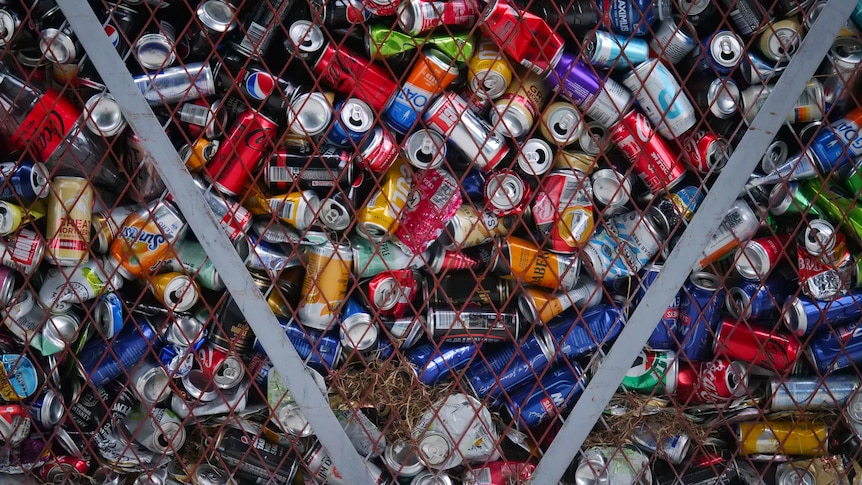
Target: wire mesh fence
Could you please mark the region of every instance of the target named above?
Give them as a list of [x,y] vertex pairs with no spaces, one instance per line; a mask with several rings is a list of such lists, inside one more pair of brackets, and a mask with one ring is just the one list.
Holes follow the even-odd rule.
[[[662,266],[767,96],[787,96],[773,88],[826,3],[810,1],[601,2],[349,1],[90,2],[90,7],[194,179],[191,189],[203,195],[306,367],[290,370],[311,375],[376,483],[525,483],[560,429],[585,386],[659,272],[690,270]],[[55,483],[346,483],[300,408],[306,397],[288,390],[242,311],[244,294],[231,294],[176,202],[189,194],[168,192],[145,139],[128,126],[99,69],[56,3],[0,1],[0,90],[3,151],[0,228],[5,240],[0,298],[3,302],[0,471],[15,480]],[[565,483],[856,484],[862,428],[859,246],[862,242],[858,82],[862,40],[854,15],[822,61],[793,108],[758,165],[640,354],[560,482]]]

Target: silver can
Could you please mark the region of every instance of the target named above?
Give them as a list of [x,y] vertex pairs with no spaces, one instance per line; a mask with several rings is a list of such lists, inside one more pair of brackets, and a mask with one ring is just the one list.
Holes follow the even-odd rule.
[[815,256],[822,256],[828,254],[835,248],[836,242],[836,231],[833,225],[828,221],[824,219],[814,219],[808,221],[802,236],[802,242],[805,250]]
[[289,132],[299,135],[309,137],[314,137],[324,132],[329,126],[333,119],[333,109],[329,99],[323,93],[317,92],[299,94],[290,104],[287,110],[287,124]]
[[862,392],[857,391],[850,399],[844,409],[844,416],[848,425],[858,439],[862,440]]
[[152,74],[144,74],[134,77],[134,82],[150,105],[160,106],[164,103],[175,104],[205,97],[215,94],[215,83],[212,69],[207,63],[189,63],[182,66],[174,66]]
[[447,150],[446,142],[442,135],[434,131],[426,129],[418,129],[407,138],[402,145],[402,151],[407,161],[413,166],[422,170],[430,170],[441,166],[445,161]]
[[677,15],[673,15],[672,18],[661,22],[656,29],[649,43],[650,48],[662,59],[672,64],[677,64],[692,52],[697,46],[697,39],[689,22],[683,18]]
[[236,485],[237,482],[225,471],[218,469],[211,465],[206,463],[197,465],[191,478],[191,483],[194,485]]
[[806,411],[842,409],[860,387],[860,377],[850,375],[836,375],[830,374],[822,378],[810,376],[791,376],[784,378],[773,377],[769,379],[770,399],[770,405],[769,410],[773,412],[786,411],[796,411],[801,409]]
[[729,71],[739,64],[744,54],[743,42],[740,37],[733,32],[728,30],[721,30],[712,35],[707,48],[710,61],[715,64],[718,69],[722,71]]
[[171,66],[176,60],[174,45],[176,41],[176,33],[174,27],[165,22],[159,22],[159,29],[156,31],[152,31],[141,36],[137,39],[132,47],[132,54],[138,61],[142,68],[149,71],[156,71]]
[[578,142],[583,152],[594,157],[598,156],[609,143],[609,129],[597,121],[593,121],[586,124],[585,128],[581,133],[578,139]]
[[151,407],[155,404],[162,402],[171,395],[170,388],[170,379],[164,367],[156,363],[149,359],[145,359],[133,373],[130,380],[136,396],[143,403]]
[[691,102],[669,69],[662,64],[656,59],[651,59],[637,66],[623,80],[623,84],[633,92],[639,104],[659,134],[668,139],[674,139],[693,128],[697,122],[696,112]]
[[[368,313],[354,313],[341,321],[339,334],[342,345],[346,348],[361,351],[367,351],[372,349],[378,342],[379,328]],[[384,292],[394,297],[395,301],[393,301],[387,306],[394,306],[400,294],[398,288],[391,292]],[[383,310],[386,308],[378,307],[379,309]]]
[[213,382],[217,388],[224,390],[236,388],[246,375],[245,367],[239,357],[232,353],[227,355],[213,375]]
[[595,201],[605,207],[604,214],[611,214],[615,213],[629,202],[632,187],[630,178],[618,172],[614,168],[596,170],[591,176],[593,197]]
[[487,209],[496,215],[503,216],[519,213],[525,207],[529,197],[529,188],[523,180],[513,171],[508,169],[499,171],[489,176],[485,183],[484,194]]
[[575,481],[577,485],[593,485],[601,483],[612,483],[616,485],[652,485],[652,474],[648,466],[649,460],[642,452],[632,448],[593,447],[584,452],[575,473]]
[[87,128],[95,135],[110,138],[114,137],[121,133],[128,126],[119,105],[111,94],[104,92],[92,96],[87,100],[84,106],[84,114]]
[[183,445],[186,439],[186,431],[179,417],[169,408],[148,408],[139,402],[123,422],[123,426],[129,437],[154,453],[160,454],[177,452]]
[[815,485],[818,483],[813,473],[809,470],[791,463],[779,463],[777,469],[775,483],[777,485]]
[[518,167],[522,172],[528,175],[538,176],[547,173],[553,166],[554,152],[550,145],[545,141],[539,138],[531,138],[521,144],[520,151],[516,159]]
[[392,473],[402,477],[414,477],[426,469],[419,457],[417,450],[409,441],[403,440],[398,440],[387,445],[383,454],[383,461]]
[[685,434],[681,434],[666,436],[659,441],[660,432],[647,423],[643,423],[637,427],[629,434],[629,438],[635,446],[643,451],[651,454],[655,454],[669,462],[676,465],[682,464],[691,448],[691,440],[689,436]]
[[833,43],[817,74],[817,78],[822,81],[824,93],[824,101],[828,106],[836,105],[839,112],[848,111],[853,102],[852,94],[857,92],[862,78],[860,67],[862,63],[862,43],[857,37],[839,37]]
[[[788,115],[787,123],[805,123],[824,119],[825,105],[824,88],[821,82],[815,78],[811,78]],[[750,124],[762,107],[769,95],[775,91],[775,85],[755,85],[749,87],[741,92],[741,98],[746,122]]]
[[443,472],[437,472],[425,471],[413,477],[409,485],[455,485],[456,482],[453,480],[451,476]]

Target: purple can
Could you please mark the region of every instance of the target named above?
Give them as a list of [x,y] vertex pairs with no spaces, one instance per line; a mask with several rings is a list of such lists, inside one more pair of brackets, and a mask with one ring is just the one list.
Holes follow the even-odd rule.
[[721,320],[721,307],[724,302],[723,291],[720,280],[713,274],[702,272],[695,272],[690,276],[689,280],[680,296],[679,316],[677,330],[677,334],[680,344],[680,352],[689,362],[702,362],[710,359],[713,336]]
[[445,344],[438,346],[431,342],[426,342],[412,347],[405,352],[405,356],[422,383],[431,386],[448,378],[455,372],[466,367],[477,354],[479,347],[475,344]]
[[569,409],[584,390],[585,382],[585,375],[581,367],[574,363],[562,363],[553,368],[541,378],[537,385],[526,383],[515,390],[511,395],[509,400],[503,403],[504,408],[521,429],[533,428],[551,419]]
[[851,325],[832,331],[822,332],[812,337],[806,350],[813,364],[822,376],[829,373],[856,365],[862,364],[862,321],[857,321]]
[[82,376],[89,381],[92,386],[97,388],[115,380],[122,375],[131,375],[133,369],[147,354],[151,348],[157,350],[160,345],[160,336],[146,316],[137,316],[133,325],[127,325],[113,340],[96,339],[85,345],[78,354],[78,370]]
[[485,359],[478,360],[472,363],[465,373],[466,383],[473,389],[473,394],[480,398],[488,397],[492,400],[501,400],[503,394],[512,392],[516,387],[541,374],[550,364],[554,353],[544,338],[535,332],[526,337],[520,347],[513,345],[499,346],[497,350],[484,353]]
[[[652,350],[674,350],[676,341],[675,336],[678,322],[680,298],[678,291],[672,302],[667,308],[663,316],[656,326],[647,343],[648,348]],[[656,279],[661,271],[663,265],[657,264],[651,264],[641,271],[640,275],[641,281],[635,296],[635,305],[639,304],[644,297],[648,289]]]
[[592,67],[575,55],[564,53],[549,75],[545,79],[551,89],[557,91],[562,90],[567,94],[573,103],[583,110],[588,115],[603,126],[609,128],[617,122],[622,114],[627,113],[627,107],[632,99],[632,94],[627,88],[610,78],[600,79]]

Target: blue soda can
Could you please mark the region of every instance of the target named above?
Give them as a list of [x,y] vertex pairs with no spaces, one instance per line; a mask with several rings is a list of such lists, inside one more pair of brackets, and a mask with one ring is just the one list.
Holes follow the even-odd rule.
[[837,328],[860,320],[860,305],[862,305],[862,290],[854,289],[848,294],[829,301],[821,301],[805,296],[793,296],[785,302],[783,310],[783,318],[788,328],[798,336],[804,336],[813,333],[821,328]]
[[123,303],[121,299],[114,293],[107,293],[101,296],[94,311],[94,319],[104,338],[108,339],[113,337],[119,333],[122,329],[124,320]]
[[726,306],[728,313],[736,319],[759,319],[777,316],[785,300],[798,289],[798,278],[790,271],[773,271],[767,279],[763,282],[744,279],[727,289]]
[[29,403],[29,412],[33,421],[40,429],[49,430],[59,424],[64,415],[64,406],[62,397],[53,390],[49,388],[45,388],[45,390],[35,399]]
[[479,168],[472,167],[460,177],[461,183],[461,188],[464,196],[472,201],[484,203],[484,199],[485,195],[484,188],[486,180],[485,176]]
[[848,326],[831,331],[821,332],[813,336],[809,342],[806,351],[811,361],[820,374],[823,375],[853,366],[862,365],[862,322],[858,320]]
[[681,347],[678,351],[688,360],[692,362],[701,362],[711,359],[712,337],[721,319],[720,309],[725,301],[721,287],[721,283],[715,275],[703,272],[695,272],[690,276],[689,281],[685,286],[685,291],[680,294],[680,304],[677,335]]
[[45,381],[45,374],[33,362],[28,356],[17,354],[1,354],[0,359],[0,400],[7,402],[17,402],[31,397],[42,387]]
[[373,126],[374,118],[373,112],[368,104],[357,98],[350,98],[336,104],[334,108],[335,117],[326,139],[331,143],[343,147],[352,147],[360,145]]
[[566,358],[573,359],[595,351],[602,345],[609,343],[621,332],[626,320],[620,308],[609,305],[599,305],[587,311],[579,318],[577,311],[573,309],[567,311],[550,321],[547,326],[541,329],[545,341],[553,354],[559,353]]
[[342,310],[341,320],[345,321],[349,319],[355,315],[368,315],[370,318],[370,314],[364,306],[359,302],[357,298],[352,296],[346,300]]
[[492,401],[501,399],[504,393],[508,393],[512,391],[519,385],[526,382],[540,374],[548,367],[553,357],[553,350],[548,344],[544,337],[534,332],[525,338],[520,347],[513,345],[500,346],[496,351],[483,353],[485,359],[478,359],[469,366],[465,373],[467,385],[471,387],[474,395],[480,398],[489,397]]
[[607,69],[617,69],[624,70],[646,61],[649,57],[649,46],[645,39],[637,38],[629,38],[625,36],[602,31],[595,31],[593,35],[586,40],[583,52],[588,62],[594,66]]
[[857,4],[854,10],[851,14],[851,19],[855,24],[858,28],[862,29],[862,1],[857,3]]
[[582,369],[575,363],[563,363],[553,367],[539,382],[537,386],[527,383],[517,388],[511,395],[509,400],[503,403],[503,407],[520,429],[533,428],[557,416],[572,406],[579,395],[583,392],[585,384],[585,375]]
[[815,156],[815,161],[821,174],[828,174],[833,170],[849,163],[862,155],[862,137],[858,136],[859,130],[862,123],[862,107],[858,107],[843,118],[835,122],[830,126],[825,126],[818,130],[817,134],[811,142],[810,149]]
[[88,380],[93,387],[99,387],[115,380],[125,374],[131,374],[131,370],[137,365],[152,348],[157,348],[160,344],[160,336],[146,316],[136,316],[136,324],[127,326],[110,342],[104,339],[96,339],[85,345],[78,354],[78,370],[82,377]]
[[430,386],[449,378],[455,372],[464,368],[477,355],[479,347],[475,344],[465,344],[461,343],[455,344],[443,344],[438,347],[433,343],[426,342],[414,346],[405,352],[405,356],[422,383]]
[[[301,358],[309,365],[319,370],[326,372],[339,366],[343,359],[342,348],[338,330],[325,333],[316,329],[302,326],[291,319],[279,317],[279,322],[283,327],[288,338]],[[258,352],[266,353],[259,341],[256,341],[254,347]]]
[[433,98],[442,92],[455,78],[459,72],[457,66],[441,52],[434,49],[420,51],[419,59],[401,87],[392,97],[382,114],[382,118],[391,129],[401,134],[406,134],[416,125],[419,116],[425,109]]
[[24,160],[19,163],[15,161],[0,162],[0,199],[8,201],[29,203],[41,198],[47,197],[49,190],[49,174],[46,166],[42,163],[29,160]]
[[[654,7],[652,0],[602,0],[595,3],[604,14],[605,23],[617,34],[644,36],[650,32],[650,27],[656,22],[658,13]],[[669,8],[670,3],[667,2]]]
[[[675,335],[678,321],[680,297],[678,291],[673,300],[654,329],[647,343],[647,347],[651,350],[673,350],[675,347]],[[638,287],[635,297],[635,305],[639,304],[645,295],[648,289],[658,276],[663,266],[659,264],[651,264],[641,271],[640,276],[641,283]]]

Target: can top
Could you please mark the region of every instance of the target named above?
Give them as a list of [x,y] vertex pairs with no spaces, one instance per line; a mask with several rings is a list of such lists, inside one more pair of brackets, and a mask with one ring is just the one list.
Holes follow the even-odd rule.
[[709,49],[712,59],[722,67],[731,68],[735,66],[743,54],[743,45],[741,39],[734,32],[727,30],[723,30],[715,33],[709,43]]
[[[787,143],[782,140],[773,140],[762,157],[760,164],[761,170],[765,173],[771,173],[786,162],[789,154],[789,149]],[[777,187],[782,184],[776,184]]]
[[0,47],[4,47],[12,38],[16,32],[17,25],[20,24],[10,11],[4,8],[0,8]]
[[182,347],[191,347],[199,339],[203,336],[203,323],[194,317],[186,315],[174,315],[172,322],[167,329],[166,342]]
[[288,433],[294,436],[301,437],[307,437],[312,434],[312,430],[306,418],[299,407],[295,402],[281,404],[276,411],[276,415],[277,423]]
[[502,212],[512,211],[516,208],[524,201],[527,190],[524,181],[510,170],[502,170],[493,174],[487,179],[485,187],[485,196],[489,206]]
[[379,333],[378,326],[373,322],[369,314],[361,313],[355,313],[346,318],[341,322],[340,329],[340,339],[343,346],[360,351],[365,351],[371,349],[378,340]]
[[428,47],[422,51],[425,61],[435,65],[443,72],[447,73],[449,76],[456,77],[459,75],[460,71],[457,65],[452,58],[440,50],[432,47]]
[[843,36],[845,37],[838,37],[833,43],[829,51],[830,58],[834,61],[836,68],[846,72],[851,72],[857,69],[862,61],[862,43],[855,37]]
[[440,473],[434,473],[430,471],[426,471],[415,476],[410,483],[410,485],[454,485],[454,480],[447,474],[442,472]]
[[86,118],[86,125],[92,133],[100,136],[113,137],[119,134],[126,128],[127,124],[119,105],[111,94],[104,92],[91,97],[85,102],[84,111]]
[[185,312],[192,308],[197,302],[199,298],[199,294],[197,286],[189,276],[184,274],[177,274],[165,285],[163,296],[164,304],[170,309],[176,312]]
[[217,391],[210,380],[201,369],[193,369],[182,377],[181,381],[184,389],[193,399],[198,399],[202,402],[210,402],[216,399],[218,395]]
[[583,129],[583,119],[579,111],[572,103],[561,101],[552,104],[546,108],[542,117],[540,126],[542,134],[558,145],[563,146],[569,145],[577,141]]
[[233,482],[227,473],[220,470],[209,464],[204,463],[196,466],[193,479],[193,483],[196,485],[228,485]]
[[53,427],[60,423],[64,414],[64,406],[62,400],[58,394],[50,388],[46,388],[41,398],[42,402],[40,412],[40,424],[47,427]]
[[799,336],[805,335],[810,329],[807,314],[805,310],[805,302],[798,297],[794,297],[784,305],[782,313],[783,318],[788,328]]
[[306,20],[297,20],[291,24],[288,30],[288,40],[302,53],[310,54],[315,53],[324,47],[326,40],[321,29],[310,21]]
[[776,480],[776,485],[816,485],[817,482],[812,472],[807,469],[789,464],[784,465],[788,465],[780,472]]
[[234,11],[230,4],[221,0],[209,0],[200,4],[196,12],[196,14],[202,25],[212,32],[219,33],[227,32],[233,30],[236,26],[234,19]]
[[809,221],[803,235],[803,243],[806,250],[813,255],[817,256],[825,254],[834,249],[836,242],[836,232],[833,225],[825,219],[815,219]]
[[317,92],[300,94],[291,102],[287,110],[288,128],[291,132],[301,135],[312,137],[321,134],[329,125],[333,117],[332,107],[328,99],[323,93]]
[[709,84],[707,92],[707,102],[710,108],[712,114],[721,119],[726,119],[732,116],[737,112],[737,108],[740,104],[740,91],[736,82],[729,78],[716,78]]
[[245,368],[239,358],[234,354],[228,354],[213,376],[213,381],[218,388],[223,390],[232,389],[238,385],[245,376]]
[[449,441],[443,433],[435,432],[426,432],[419,443],[418,451],[421,459],[429,468],[436,468],[441,466],[447,461],[453,450]]
[[542,175],[548,172],[552,168],[554,157],[554,152],[550,145],[545,141],[539,138],[531,138],[522,144],[517,160],[519,168],[525,173],[531,175]]
[[713,292],[717,290],[721,287],[721,283],[718,277],[712,273],[704,272],[693,272],[689,278],[690,283],[699,289]]
[[147,70],[157,70],[169,66],[174,63],[175,55],[171,39],[162,33],[150,33],[140,37],[134,46],[133,51],[135,57],[143,68]]
[[403,31],[415,36],[421,33],[424,19],[423,6],[427,3],[422,0],[408,0],[401,3],[399,8],[397,20],[399,25]]
[[353,132],[360,133],[364,133],[372,129],[374,120],[373,113],[369,105],[363,101],[357,98],[350,98],[341,103],[340,107],[339,118],[346,128]]
[[853,421],[849,424],[854,425],[862,424],[862,392],[857,390],[847,403],[845,410],[848,420]]
[[383,459],[386,465],[400,476],[415,476],[426,468],[420,459],[417,451],[411,443],[405,440],[400,439],[389,443],[384,450]]
[[15,229],[15,223],[14,210],[9,202],[4,201],[0,201],[0,234],[5,235],[11,234]]
[[791,192],[797,190],[798,184],[794,182],[790,182],[786,185],[781,183],[775,185],[771,191],[769,197],[770,212],[775,215],[782,215],[789,209],[793,201],[793,198]]
[[629,194],[632,189],[631,184],[628,178],[613,169],[599,169],[591,175],[593,195],[598,202],[608,207],[617,207],[626,204],[629,200]]
[[73,62],[78,55],[74,40],[67,33],[55,28],[48,28],[41,31],[40,38],[39,47],[46,59],[56,64],[67,64]]
[[403,151],[408,162],[415,167],[421,169],[429,169],[436,168],[444,163],[447,150],[446,142],[442,135],[432,130],[426,129],[418,129],[406,139],[403,145]]
[[141,400],[149,404],[160,402],[170,395],[170,391],[169,386],[170,380],[164,367],[157,365],[150,368],[135,380],[135,387]]
[[[726,296],[726,308],[732,317],[746,319],[750,317],[753,309],[749,306],[751,298],[743,289],[737,286],[729,289]],[[717,338],[715,342],[719,342]]]
[[735,268],[742,277],[748,280],[757,281],[766,275],[771,268],[771,262],[765,248],[759,243],[751,241],[742,244],[735,254]]
[[601,153],[602,149],[607,143],[609,136],[609,132],[607,128],[597,121],[590,121],[586,126],[579,137],[579,143],[583,151],[587,154],[593,156],[597,156]]

